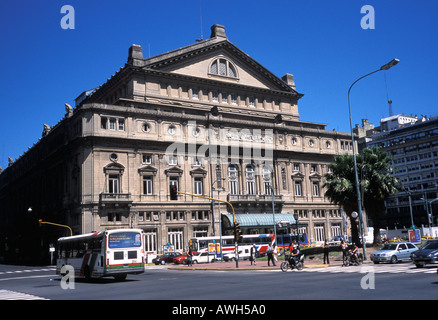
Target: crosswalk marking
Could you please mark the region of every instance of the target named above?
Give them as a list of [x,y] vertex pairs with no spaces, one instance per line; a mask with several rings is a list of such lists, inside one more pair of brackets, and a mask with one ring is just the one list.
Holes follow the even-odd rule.
[[47,299],[33,295],[14,291],[6,290],[1,290],[0,288],[0,300],[47,300]]
[[406,273],[410,274],[415,273],[421,273],[430,274],[437,273],[437,268],[417,268],[409,264],[401,265],[393,265],[390,264],[386,265],[378,265],[380,266],[370,265],[352,266],[348,267],[338,266],[319,268],[306,268],[302,271],[309,272],[315,272],[338,273],[359,273],[363,272],[363,268],[372,268],[373,272],[378,273]]
[[8,271],[0,272],[0,275],[7,274],[25,273],[34,272],[39,272],[54,271],[54,269],[52,268],[42,268],[40,269],[28,269],[24,270]]
[[[382,265],[364,264],[360,266],[351,266],[347,267],[339,266],[315,267],[306,267],[300,271],[295,270],[291,272],[302,272],[315,273],[319,272],[324,273],[331,273],[335,274],[340,273],[361,273],[365,272],[363,268],[372,268],[373,273],[392,273],[394,274],[399,273],[416,274],[414,273],[437,274],[437,268],[417,268],[411,264],[402,264],[394,265],[390,264]],[[273,271],[271,270],[264,270],[267,271]],[[280,268],[278,271],[281,272]]]

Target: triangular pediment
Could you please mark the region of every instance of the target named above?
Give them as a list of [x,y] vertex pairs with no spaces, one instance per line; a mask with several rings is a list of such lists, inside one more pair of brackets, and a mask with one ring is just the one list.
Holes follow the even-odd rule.
[[165,72],[172,74],[212,80],[227,83],[259,88],[269,90],[292,92],[297,93],[294,89],[233,44],[225,38],[220,39],[214,38],[144,60],[144,68]]
[[156,175],[156,174],[158,170],[156,168],[149,165],[142,167],[138,169],[138,172],[143,175]]

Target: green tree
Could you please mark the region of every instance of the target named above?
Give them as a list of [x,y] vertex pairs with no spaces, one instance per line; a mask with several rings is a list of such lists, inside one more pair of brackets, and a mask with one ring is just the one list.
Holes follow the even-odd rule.
[[330,170],[331,171],[324,176],[325,180],[324,186],[326,189],[325,196],[329,198],[334,203],[341,206],[346,214],[350,219],[352,231],[352,236],[353,242],[359,243],[357,224],[351,216],[352,211],[358,211],[357,202],[353,157],[347,154],[342,155],[338,155],[334,157],[334,162],[329,165]]
[[363,204],[366,210],[368,217],[372,221],[374,230],[374,236],[373,245],[377,245],[381,244],[380,233],[380,217],[385,214],[386,209],[385,205],[385,201],[390,195],[395,194],[402,190],[403,188],[401,181],[394,177],[392,173],[393,169],[390,164],[391,162],[391,157],[379,147],[364,149],[357,157],[358,163],[358,167],[360,171],[360,182],[363,195]]
[[[385,212],[385,201],[391,194],[395,194],[403,188],[401,182],[392,175],[392,169],[390,165],[391,158],[378,147],[377,148],[365,149],[357,156],[357,164],[362,202],[362,205],[373,224],[374,230],[374,238],[373,245],[380,245],[380,218]],[[345,154],[336,156],[333,163],[329,165],[331,172],[325,175],[325,182],[323,186],[328,190],[324,194],[334,203],[342,206],[351,222],[353,242],[359,243],[358,231],[356,222],[352,220],[351,213],[358,210],[353,156]]]

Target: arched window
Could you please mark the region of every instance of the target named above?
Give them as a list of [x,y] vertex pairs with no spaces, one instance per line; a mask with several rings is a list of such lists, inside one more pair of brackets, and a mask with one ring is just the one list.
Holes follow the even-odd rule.
[[271,190],[272,182],[272,172],[270,167],[266,166],[264,166],[263,169],[263,178],[264,190],[266,195],[271,195],[271,194],[272,188]]
[[238,169],[236,165],[230,165],[228,168],[229,191],[231,195],[237,195],[239,192],[239,176]]
[[237,72],[235,66],[229,61],[225,59],[221,58],[218,58],[214,59],[210,66],[209,74],[213,74],[227,77],[236,78],[237,78]]
[[253,166],[252,165],[248,165],[246,168],[246,181],[247,193],[251,195],[257,194],[256,193],[255,174],[255,171]]

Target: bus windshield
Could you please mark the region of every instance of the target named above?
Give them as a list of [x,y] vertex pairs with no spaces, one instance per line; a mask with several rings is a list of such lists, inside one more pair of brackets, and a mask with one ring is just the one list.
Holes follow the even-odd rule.
[[136,247],[140,247],[141,245],[141,237],[140,233],[134,232],[119,232],[117,233],[113,233],[109,234],[108,241],[108,247],[111,248],[117,248]]

